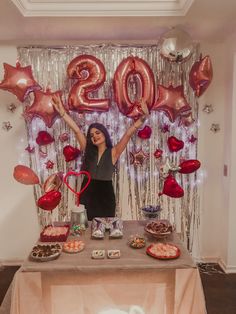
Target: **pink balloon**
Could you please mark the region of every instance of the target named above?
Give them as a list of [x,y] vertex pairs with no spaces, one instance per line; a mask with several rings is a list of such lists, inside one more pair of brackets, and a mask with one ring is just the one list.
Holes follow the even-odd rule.
[[182,114],[184,112],[191,110],[191,108],[186,99],[184,94],[184,90],[183,85],[180,85],[174,88],[171,84],[168,88],[162,85],[158,85],[158,98],[152,109],[155,110],[159,111],[163,111],[172,123],[176,120],[176,118]]
[[17,181],[21,183],[26,185],[30,185],[39,184],[39,179],[38,177],[33,170],[26,166],[22,165],[17,165],[14,169],[13,176],[15,179]]
[[96,111],[101,112],[108,111],[109,107],[109,99],[97,99],[89,97],[89,93],[93,92],[100,88],[104,83],[106,79],[106,73],[105,68],[102,62],[98,59],[93,56],[89,55],[80,55],[72,60],[69,64],[67,68],[67,74],[69,78],[78,80],[77,84],[74,84],[69,93],[68,101],[69,109],[80,112],[92,112]]
[[31,120],[35,117],[38,117],[42,119],[47,127],[51,128],[54,123],[56,119],[60,117],[59,113],[55,110],[52,104],[52,100],[53,96],[57,94],[61,94],[61,91],[51,92],[49,89],[45,92],[39,91],[35,91],[34,94],[35,96],[33,104],[24,111],[24,116],[29,119]]
[[199,61],[196,61],[193,65],[190,71],[189,76],[189,81],[190,85],[195,92],[196,96],[199,97],[203,94],[210,84],[212,80],[213,76],[213,70],[210,58],[209,56],[205,56],[202,60],[202,56],[201,56]]
[[35,80],[32,73],[32,69],[31,66],[21,67],[20,62],[16,62],[16,67],[14,67],[6,63],[3,63],[5,73],[4,74],[4,78],[2,82],[0,82],[0,89],[6,90],[16,95],[16,96],[19,100],[19,101],[23,102],[29,93],[35,90],[38,90],[42,88],[39,85]]
[[[128,57],[121,62],[115,71],[113,83],[114,87],[115,100],[118,106],[121,113],[128,117],[135,119],[139,118],[143,113],[140,104],[141,99],[145,101],[150,111],[153,105],[155,97],[155,89],[154,76],[152,71],[148,63],[140,58],[136,57]],[[132,76],[132,75],[138,78],[140,90],[139,100],[131,101],[129,94],[129,80]]]

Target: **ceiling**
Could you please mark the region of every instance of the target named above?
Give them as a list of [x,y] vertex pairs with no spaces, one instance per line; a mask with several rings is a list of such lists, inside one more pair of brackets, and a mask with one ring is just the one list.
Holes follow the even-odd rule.
[[[131,0],[127,1],[105,0],[101,1],[97,0],[86,0],[88,1],[76,0],[71,1],[55,0],[48,1],[46,0],[0,0],[0,43],[25,44],[40,44],[49,43],[56,44],[76,42],[115,42],[140,42],[147,41],[151,42],[155,41],[166,31],[174,26],[179,26],[188,32],[194,40],[221,41],[230,36],[236,34],[236,0],[230,0],[221,1],[211,0],[161,0],[151,1]],[[80,11],[81,2],[83,5],[94,4],[90,7],[83,7]],[[145,10],[143,6],[145,3]]]

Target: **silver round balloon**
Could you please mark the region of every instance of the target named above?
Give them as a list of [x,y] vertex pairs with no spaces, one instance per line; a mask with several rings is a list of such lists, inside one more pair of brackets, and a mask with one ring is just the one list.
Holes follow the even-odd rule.
[[174,28],[169,31],[163,34],[160,39],[159,44],[160,48],[160,52],[162,56],[172,62],[182,62],[189,58],[191,56],[194,47],[193,42],[189,34],[181,29]]

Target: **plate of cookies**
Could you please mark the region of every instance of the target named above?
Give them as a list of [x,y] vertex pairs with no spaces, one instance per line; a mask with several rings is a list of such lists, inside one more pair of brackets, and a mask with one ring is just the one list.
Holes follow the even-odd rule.
[[68,242],[63,243],[63,252],[70,253],[77,253],[81,252],[84,248],[85,247],[85,243],[83,241],[76,239],[72,239],[70,240],[66,241]]
[[58,243],[48,244],[44,244],[44,243],[42,244],[38,244],[34,246],[30,254],[30,258],[35,261],[44,262],[54,260],[58,258],[60,256],[62,249],[61,245]]

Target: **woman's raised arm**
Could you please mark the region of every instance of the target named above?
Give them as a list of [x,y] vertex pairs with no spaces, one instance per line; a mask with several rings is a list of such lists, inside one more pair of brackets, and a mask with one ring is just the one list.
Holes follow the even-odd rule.
[[72,129],[75,134],[80,146],[80,148],[83,152],[85,150],[86,144],[86,137],[75,122],[66,111],[66,110],[62,103],[61,98],[59,94],[57,94],[52,98],[53,102],[53,105],[55,109],[60,115],[64,120],[68,126]]
[[130,126],[122,137],[120,141],[112,148],[112,163],[115,164],[123,151],[126,147],[130,139],[135,132],[142,126],[146,119],[149,114],[149,112],[146,103],[141,101],[141,107],[144,114],[137,120],[134,122],[132,126]]

